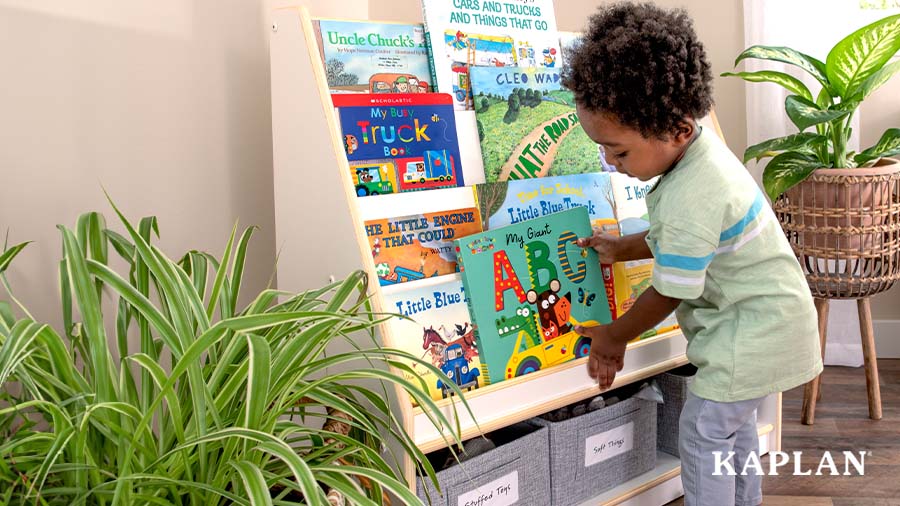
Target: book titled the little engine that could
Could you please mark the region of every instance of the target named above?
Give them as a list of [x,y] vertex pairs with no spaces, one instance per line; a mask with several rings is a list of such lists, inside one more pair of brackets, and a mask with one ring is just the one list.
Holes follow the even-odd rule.
[[[588,355],[591,341],[580,336],[573,330],[576,325],[592,326],[611,322],[610,310],[603,293],[605,287],[595,250],[577,247],[576,238],[591,236],[591,225],[586,206],[576,208],[476,234],[455,241],[470,312],[476,329],[476,341],[481,361],[484,384],[493,383],[529,373]],[[597,291],[601,296],[591,297]]]

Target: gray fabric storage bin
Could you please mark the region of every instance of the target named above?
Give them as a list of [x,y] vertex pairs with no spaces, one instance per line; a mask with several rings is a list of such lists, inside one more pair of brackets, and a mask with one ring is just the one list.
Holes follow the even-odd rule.
[[[520,423],[502,430],[510,429],[520,431],[523,435],[494,449],[436,473],[443,495],[439,495],[429,477],[417,478],[417,494],[425,504],[429,504],[424,487],[427,487],[432,506],[455,506],[490,504],[528,506],[551,506],[549,460],[549,429],[530,423]],[[504,492],[504,487],[511,487]]]
[[657,446],[659,450],[674,456],[680,457],[678,444],[680,415],[687,398],[689,384],[698,369],[690,364],[662,374],[655,378],[663,396],[663,403],[657,406]]
[[[581,503],[656,467],[656,403],[633,397],[607,407],[559,422],[551,422],[537,417],[533,422],[550,428],[550,459],[552,498],[549,503],[533,503],[557,506],[568,506]],[[626,449],[630,440],[631,448]]]

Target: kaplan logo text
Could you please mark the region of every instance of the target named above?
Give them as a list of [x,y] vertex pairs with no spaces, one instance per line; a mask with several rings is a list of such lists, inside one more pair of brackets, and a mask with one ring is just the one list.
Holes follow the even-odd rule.
[[820,476],[824,475],[837,476],[865,476],[865,458],[871,454],[867,451],[853,452],[844,450],[837,461],[828,450],[816,461],[804,460],[802,451],[797,451],[790,453],[778,451],[769,452],[770,458],[767,466],[763,465],[758,454],[751,452],[743,462],[737,461],[734,451],[726,453],[716,451],[712,452],[715,459],[713,475],[717,476],[728,475],[733,476],[740,475],[745,476],[754,474],[760,476],[766,475],[773,476],[781,474],[792,474],[796,476]]

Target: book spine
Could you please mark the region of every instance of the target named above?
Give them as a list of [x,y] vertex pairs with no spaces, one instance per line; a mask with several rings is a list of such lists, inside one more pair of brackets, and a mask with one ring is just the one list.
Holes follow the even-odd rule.
[[438,84],[435,57],[431,37],[431,32],[429,28],[426,3],[428,2],[423,1],[423,31],[428,61],[432,92],[443,92],[439,88]]
[[483,382],[483,386],[491,384],[491,379],[485,357],[485,351],[483,347],[478,324],[476,320],[471,289],[471,285],[468,280],[463,259],[463,255],[460,249],[460,243],[458,240],[456,244],[457,261],[466,297],[467,310],[468,310],[470,319],[472,323],[476,346],[479,355],[480,371],[480,376]]
[[608,302],[610,313],[612,320],[618,319],[617,308],[614,285],[613,267],[612,264],[601,264],[601,271],[602,273],[604,286]]

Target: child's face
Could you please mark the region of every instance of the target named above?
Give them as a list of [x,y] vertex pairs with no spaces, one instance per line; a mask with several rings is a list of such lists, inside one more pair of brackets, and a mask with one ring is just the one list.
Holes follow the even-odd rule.
[[678,133],[668,135],[666,139],[646,138],[639,131],[623,125],[610,115],[585,109],[578,105],[576,111],[584,130],[593,141],[603,146],[607,163],[615,166],[617,171],[645,181],[657,176],[668,170],[683,153],[694,134],[693,122],[686,119],[684,132],[680,128]]

